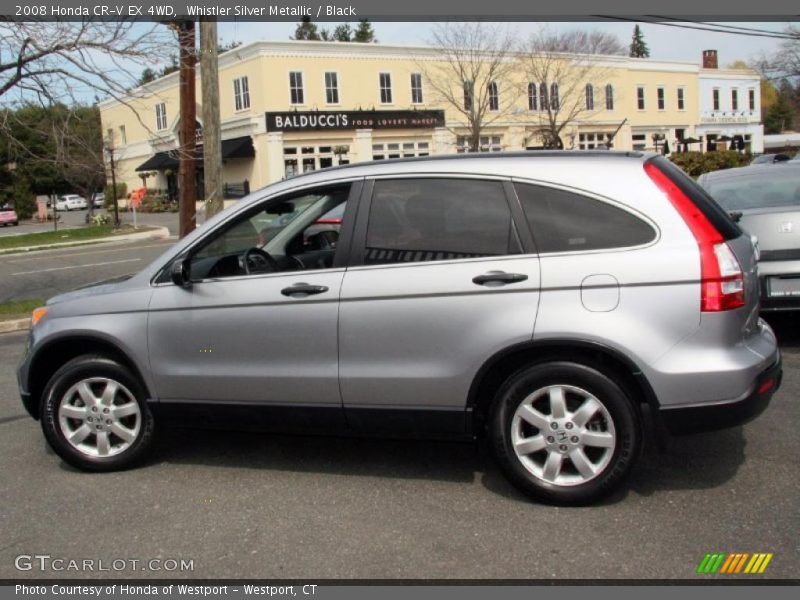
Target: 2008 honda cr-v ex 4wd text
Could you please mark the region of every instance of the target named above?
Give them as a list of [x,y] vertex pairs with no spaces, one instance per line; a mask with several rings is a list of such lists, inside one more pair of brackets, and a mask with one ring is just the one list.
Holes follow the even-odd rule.
[[634,153],[545,152],[397,160],[326,169],[273,184],[214,217],[135,276],[59,295],[34,312],[28,348],[17,375],[27,412],[40,421],[47,441],[66,462],[91,471],[123,469],[142,459],[162,425],[234,427],[271,431],[460,439],[487,437],[504,472],[523,492],[552,503],[588,503],[615,488],[632,469],[650,427],[643,427],[643,409],[654,414],[660,430],[701,430],[737,425],[761,413],[781,383],[781,361],[774,333],[759,317],[759,291],[752,241],[701,188],[663,157]]

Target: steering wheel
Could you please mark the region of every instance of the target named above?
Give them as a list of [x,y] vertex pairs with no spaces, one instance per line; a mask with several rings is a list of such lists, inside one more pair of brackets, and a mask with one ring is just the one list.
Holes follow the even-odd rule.
[[258,247],[251,247],[243,253],[239,260],[240,267],[249,275],[253,272],[263,272],[261,271],[275,272],[281,270],[276,260],[265,251]]

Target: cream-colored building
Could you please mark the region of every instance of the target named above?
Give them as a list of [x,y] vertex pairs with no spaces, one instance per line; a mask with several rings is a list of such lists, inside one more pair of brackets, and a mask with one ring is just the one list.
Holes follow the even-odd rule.
[[[465,151],[468,131],[462,112],[433,88],[432,73],[443,68],[442,54],[432,48],[333,42],[280,41],[251,43],[225,53],[219,57],[219,71],[224,173],[228,196],[237,196],[244,187],[254,189],[295,174],[342,163]],[[571,90],[553,90],[553,82],[529,81],[524,68],[513,68],[510,76],[495,84],[480,141],[482,151],[508,151],[542,148],[541,130],[548,112],[544,109],[557,95],[559,103],[578,102],[580,110],[559,135],[565,149],[593,149],[607,146],[624,150],[652,150],[693,135],[699,121],[699,64],[610,56],[570,57],[564,59],[592,62],[591,81],[572,82]],[[156,174],[146,182],[148,187],[175,190],[177,166],[174,151],[178,146],[179,116],[178,73],[173,73],[132,91],[124,101],[108,100],[99,103],[105,136],[113,140],[119,181],[126,181],[129,190],[141,186],[143,173]],[[198,145],[202,145],[202,112],[198,104]],[[463,93],[464,82],[453,79],[456,99]],[[199,66],[196,98],[200,99]]]

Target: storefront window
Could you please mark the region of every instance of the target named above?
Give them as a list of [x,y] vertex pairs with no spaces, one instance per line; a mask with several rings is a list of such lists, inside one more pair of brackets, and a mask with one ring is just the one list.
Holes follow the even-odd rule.
[[398,142],[380,143],[374,143],[372,146],[373,156],[373,160],[382,160],[394,158],[405,158],[429,156],[429,142],[403,141]]
[[[299,174],[339,165],[349,164],[349,145],[330,145],[321,146],[284,147],[285,178]],[[299,153],[302,157],[299,162],[297,157]],[[298,171],[298,165],[302,167],[302,171]]]

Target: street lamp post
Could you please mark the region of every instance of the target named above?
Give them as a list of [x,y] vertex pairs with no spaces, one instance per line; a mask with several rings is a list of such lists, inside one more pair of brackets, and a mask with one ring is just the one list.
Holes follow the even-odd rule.
[[119,229],[120,225],[118,205],[117,189],[115,171],[113,140],[109,139],[107,142],[104,150],[108,157],[111,175],[112,185],[112,194],[114,210],[114,223],[115,229]]

